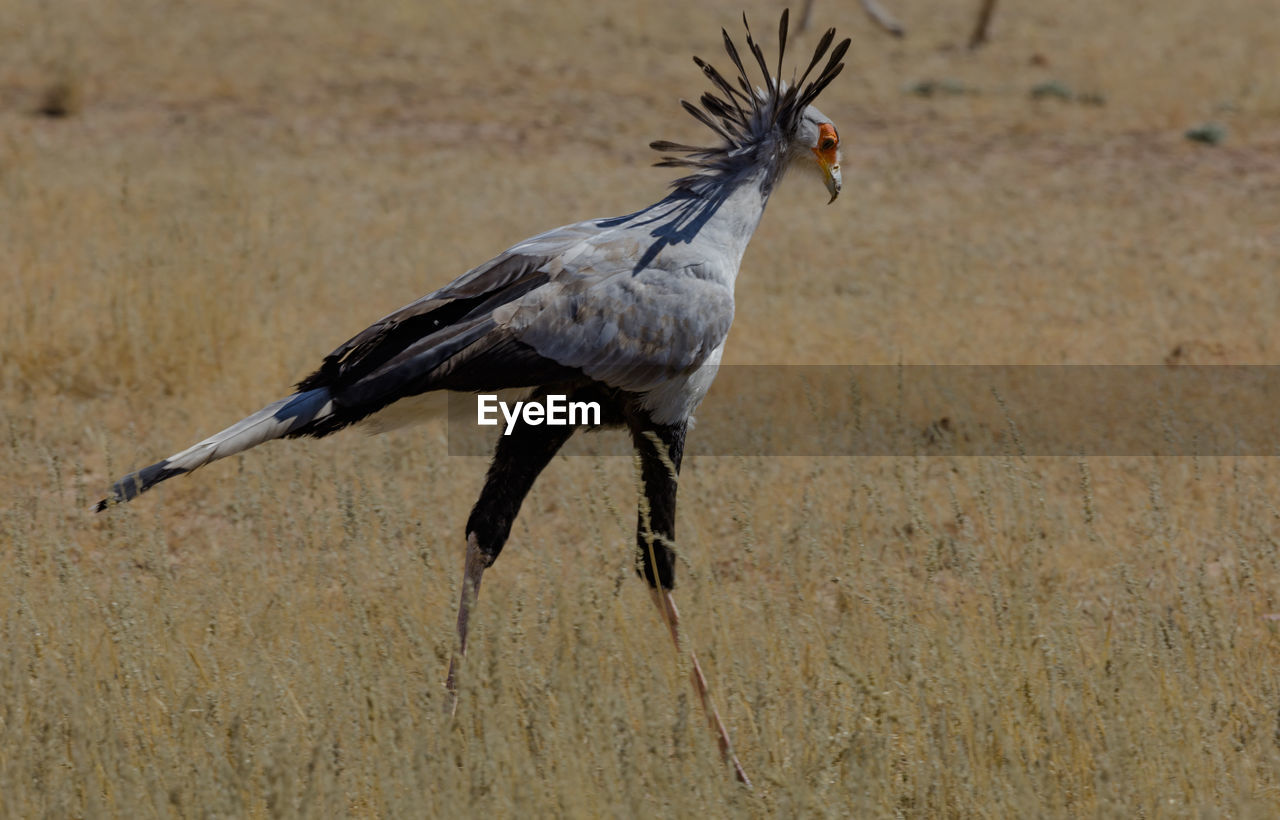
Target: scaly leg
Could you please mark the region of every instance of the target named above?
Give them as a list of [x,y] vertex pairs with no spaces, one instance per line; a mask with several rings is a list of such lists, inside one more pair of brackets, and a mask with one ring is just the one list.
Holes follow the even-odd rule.
[[[722,757],[733,769],[738,781],[752,789],[752,784],[733,750],[731,741],[727,730],[710,695],[710,690],[695,653],[691,649],[688,654],[692,665],[691,680],[699,697],[710,726],[717,734],[719,746]],[[681,650],[679,634],[679,615],[670,591],[652,587],[651,592],[655,603],[668,627],[678,655]]]
[[488,564],[479,546],[476,534],[472,532],[468,536],[464,568],[464,575],[457,619],[458,652],[451,657],[446,683],[448,694],[448,710],[451,715],[456,712],[457,703],[456,682],[456,670],[460,656],[465,657],[466,651],[468,624],[471,609],[478,598],[482,575]]

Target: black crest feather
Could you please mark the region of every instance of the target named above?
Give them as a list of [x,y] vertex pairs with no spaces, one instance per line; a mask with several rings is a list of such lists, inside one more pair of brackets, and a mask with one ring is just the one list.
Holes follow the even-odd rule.
[[[722,29],[725,52],[737,70],[736,85],[712,65],[695,55],[694,61],[713,86],[713,90],[702,94],[697,105],[682,99],[681,106],[722,140],[719,146],[696,146],[662,140],[651,143],[651,147],[667,155],[656,164],[661,167],[689,167],[705,172],[731,172],[746,162],[754,161],[753,149],[766,143],[775,144],[778,137],[787,138],[795,133],[806,109],[843,69],[842,60],[851,42],[846,38],[832,49],[836,31],[830,28],[822,35],[808,64],[799,80],[784,86],[782,72],[789,27],[789,10],[784,10],[780,18],[777,68],[771,71],[762,49],[752,35],[745,14],[743,18],[746,46],[760,70],[764,86],[757,90],[737,47],[726,30]],[[675,181],[676,187],[687,187],[704,177],[701,173]],[[810,82],[810,76],[825,57],[827,61]]]

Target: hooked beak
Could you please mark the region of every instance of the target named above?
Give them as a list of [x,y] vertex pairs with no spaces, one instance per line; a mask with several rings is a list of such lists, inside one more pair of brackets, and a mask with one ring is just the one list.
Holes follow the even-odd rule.
[[827,189],[831,196],[828,204],[833,203],[841,192],[842,186],[842,179],[840,167],[837,156],[836,161],[828,163],[820,157],[819,162],[824,174],[824,181]]

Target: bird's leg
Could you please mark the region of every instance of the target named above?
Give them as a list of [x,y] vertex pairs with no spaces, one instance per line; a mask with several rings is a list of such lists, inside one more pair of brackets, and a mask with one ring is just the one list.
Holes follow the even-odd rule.
[[[457,620],[458,648],[451,660],[445,686],[449,692],[448,709],[451,713],[456,709],[456,683],[461,657],[465,657],[469,618],[477,599],[484,570],[493,564],[504,546],[521,505],[533,483],[555,454],[576,430],[570,426],[533,426],[517,422],[511,433],[500,437],[481,494],[472,510],[466,527],[467,542],[463,581]],[[539,390],[529,398],[539,400],[545,391]]]
[[[751,789],[751,782],[733,750],[731,741],[727,730],[710,695],[709,687],[695,652],[690,649],[689,654],[691,665],[691,679],[711,728],[716,732],[720,751],[723,758],[733,769],[737,780]],[[678,611],[670,591],[657,588],[651,588],[652,597],[668,627],[678,655],[681,650],[679,634],[679,618]]]
[[[633,422],[631,426],[636,449],[639,455],[644,492],[640,500],[637,531],[638,569],[650,585],[653,598],[669,631],[678,654],[682,651],[679,632],[679,616],[671,592],[674,581],[675,554],[670,545],[674,543],[676,500],[679,474],[687,425],[661,426],[646,425]],[[691,679],[711,728],[716,732],[721,755],[733,769],[737,779],[750,789],[751,783],[734,752],[728,732],[711,697],[709,687],[695,653],[690,649]]]
[[449,694],[448,704],[450,714],[456,711],[456,672],[459,656],[465,656],[468,626],[471,608],[478,598],[482,576],[484,571],[490,563],[480,548],[476,534],[473,532],[468,534],[464,567],[464,574],[457,618],[458,651],[451,659],[445,686]]

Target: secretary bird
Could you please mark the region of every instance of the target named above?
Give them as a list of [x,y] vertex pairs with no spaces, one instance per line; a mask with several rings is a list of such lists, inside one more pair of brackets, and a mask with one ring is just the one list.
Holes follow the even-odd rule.
[[[530,401],[556,394],[602,407],[601,426],[627,427],[638,455],[643,492],[638,515],[636,561],[679,651],[678,614],[672,596],[677,482],[690,417],[712,384],[734,313],[734,285],[744,251],[783,172],[794,162],[820,171],[833,203],[842,189],[837,128],[810,103],[840,74],[849,39],[833,47],[834,28],[824,33],[799,81],[781,80],[789,13],[780,18],[778,63],[773,72],[747,26],[745,46],[763,74],[763,87],[755,86],[731,37],[722,29],[725,49],[737,72],[733,82],[696,56],[695,62],[716,90],[682,106],[718,138],[718,144],[703,147],[659,141],[650,146],[665,154],[658,166],[690,168],[663,200],[629,215],[571,224],[525,240],[438,290],[381,319],[333,351],[290,395],[183,451],[121,478],[96,510],[132,499],[160,482],[273,439],[324,436],[373,416],[401,399],[436,390],[475,392],[531,387]],[[531,484],[577,428],[527,423],[527,417],[499,438],[481,493],[467,521],[463,588],[457,616],[458,649],[450,664],[446,683],[454,706],[457,660],[466,650],[468,620],[486,569],[496,561]],[[750,785],[712,702],[696,656],[690,653],[693,681],[726,758],[741,781]]]

